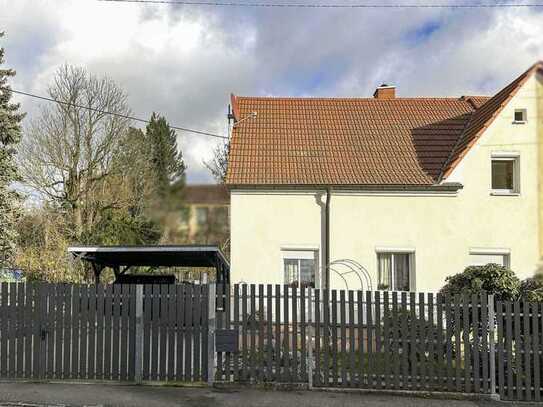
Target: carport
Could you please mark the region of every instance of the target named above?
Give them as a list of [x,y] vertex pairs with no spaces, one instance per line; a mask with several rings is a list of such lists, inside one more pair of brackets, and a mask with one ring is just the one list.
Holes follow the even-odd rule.
[[68,251],[76,258],[90,263],[94,273],[95,281],[98,283],[102,272],[107,266],[113,270],[117,282],[130,283],[142,283],[149,282],[170,283],[175,282],[174,276],[164,276],[148,274],[128,274],[129,270],[139,267],[148,267],[152,268],[167,267],[215,268],[217,283],[229,284],[230,266],[226,258],[218,246],[212,245],[170,245],[168,246],[79,246],[69,247]]

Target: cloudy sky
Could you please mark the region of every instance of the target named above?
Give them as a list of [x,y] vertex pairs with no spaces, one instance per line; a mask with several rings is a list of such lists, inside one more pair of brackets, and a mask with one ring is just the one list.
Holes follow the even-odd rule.
[[[134,115],[146,118],[154,111],[164,114],[172,125],[188,127],[227,135],[226,117],[229,94],[279,96],[370,96],[377,85],[383,82],[397,84],[399,96],[460,96],[464,94],[492,94],[543,56],[543,8],[448,9],[298,9],[242,8],[105,3],[94,0],[0,0],[0,29],[7,32],[2,44],[6,49],[7,66],[17,69],[18,75],[12,83],[14,89],[45,95],[49,80],[60,65],[66,63],[83,66],[96,75],[108,75],[126,90]],[[188,182],[212,182],[211,178],[201,162],[209,157],[216,140],[179,132],[188,170]],[[28,98],[17,97],[30,118],[41,102]],[[338,0],[297,0],[298,3],[338,3]],[[437,0],[410,0],[409,4],[433,4]],[[342,3],[370,4],[370,0],[343,0]],[[400,4],[407,0],[385,0],[371,3]],[[475,0],[449,0],[450,4],[471,3]]]

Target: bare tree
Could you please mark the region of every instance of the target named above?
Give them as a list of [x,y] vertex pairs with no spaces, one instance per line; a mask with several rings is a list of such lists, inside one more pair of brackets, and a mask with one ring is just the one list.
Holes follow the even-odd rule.
[[213,153],[213,157],[209,160],[204,162],[204,164],[209,170],[218,183],[224,183],[226,177],[228,164],[228,158],[230,146],[230,140],[229,140],[217,145],[214,149]]
[[[49,91],[50,97],[66,104],[53,104],[42,107],[40,115],[32,121],[24,135],[20,148],[19,163],[22,177],[26,183],[46,199],[53,201],[68,210],[72,217],[75,238],[80,237],[84,231],[91,227],[98,213],[105,208],[114,207],[127,194],[119,193],[112,193],[108,182],[117,179],[116,185],[123,185],[118,182],[119,174],[115,173],[115,159],[120,153],[123,137],[128,131],[130,120],[124,117],[130,113],[125,94],[112,80],[106,77],[97,77],[80,68],[66,65],[58,70]],[[111,115],[104,112],[115,113]]]

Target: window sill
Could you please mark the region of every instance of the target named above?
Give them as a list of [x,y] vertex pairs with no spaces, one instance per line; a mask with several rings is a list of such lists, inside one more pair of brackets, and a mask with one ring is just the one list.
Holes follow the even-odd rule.
[[512,124],[515,125],[523,125],[527,123],[527,121],[513,121]]
[[500,191],[493,191],[489,194],[492,196],[520,196],[520,193],[518,192]]

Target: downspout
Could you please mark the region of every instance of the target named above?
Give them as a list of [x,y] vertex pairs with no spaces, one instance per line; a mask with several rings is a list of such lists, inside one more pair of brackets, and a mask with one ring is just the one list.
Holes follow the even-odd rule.
[[326,195],[325,218],[325,243],[324,264],[326,288],[328,290],[330,286],[330,271],[329,267],[330,263],[330,210],[331,192],[331,188],[327,186],[326,191]]

